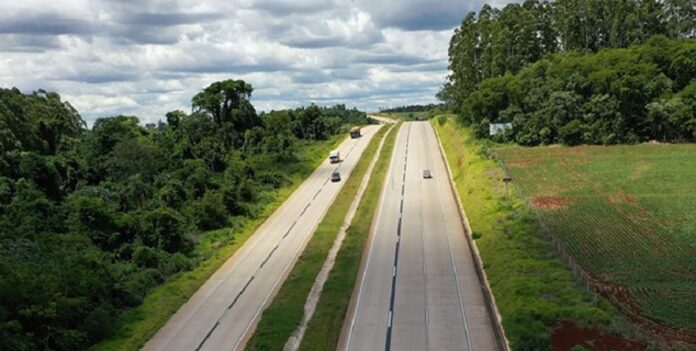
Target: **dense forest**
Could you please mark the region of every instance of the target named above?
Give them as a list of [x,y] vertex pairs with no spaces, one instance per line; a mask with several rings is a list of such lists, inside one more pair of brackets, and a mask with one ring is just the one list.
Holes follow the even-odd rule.
[[380,112],[387,113],[415,112],[426,112],[435,109],[444,107],[442,104],[428,104],[424,105],[415,105],[401,106],[392,108],[380,109]]
[[458,113],[462,122],[476,126],[478,136],[487,136],[488,123],[513,123],[513,129],[502,137],[527,145],[534,145],[561,142],[569,144],[585,143],[598,144],[644,141],[653,139],[670,141],[694,140],[694,88],[692,81],[696,73],[696,46],[693,39],[696,34],[696,5],[693,0],[574,0],[542,1],[528,0],[521,4],[511,4],[499,10],[485,5],[479,13],[468,13],[450,41],[449,56],[451,74],[438,96]]
[[90,130],[76,110],[57,94],[40,90],[26,96],[16,89],[0,89],[0,350],[75,350],[87,348],[110,333],[119,314],[141,302],[148,291],[178,272],[190,269],[203,259],[194,249],[196,240],[207,230],[238,225],[239,221],[257,216],[273,190],[287,184],[290,176],[302,170],[302,147],[344,131],[346,124],[364,124],[369,122],[364,113],[340,105],[329,108],[311,107],[257,114],[249,100],[253,89],[245,81],[228,80],[214,83],[193,97],[191,114],[173,110],[166,114],[166,123],[157,128],[145,128],[132,115],[98,119]]

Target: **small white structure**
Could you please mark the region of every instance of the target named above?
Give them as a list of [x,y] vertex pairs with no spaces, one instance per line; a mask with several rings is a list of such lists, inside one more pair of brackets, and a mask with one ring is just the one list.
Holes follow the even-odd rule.
[[512,130],[513,126],[512,123],[489,123],[489,134],[490,136],[494,136],[500,133],[503,133],[508,130]]

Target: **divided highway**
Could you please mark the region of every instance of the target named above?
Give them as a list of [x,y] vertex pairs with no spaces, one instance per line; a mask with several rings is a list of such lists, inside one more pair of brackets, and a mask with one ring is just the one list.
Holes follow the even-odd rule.
[[[419,350],[498,350],[494,332],[459,215],[456,201],[450,189],[446,167],[441,157],[435,132],[428,122],[410,122],[404,124],[398,135],[374,230],[370,239],[368,250],[354,298],[354,303],[348,316],[339,348],[343,350]],[[423,179],[424,169],[430,170],[432,179]]]
[[[291,268],[370,141],[381,126],[374,125],[362,128],[362,138],[345,140],[338,149],[344,161],[338,164],[331,164],[326,160],[255,233],[192,297],[143,348],[143,350],[239,350],[243,348],[262,311]],[[332,172],[337,169],[344,180],[336,183],[329,181]]]

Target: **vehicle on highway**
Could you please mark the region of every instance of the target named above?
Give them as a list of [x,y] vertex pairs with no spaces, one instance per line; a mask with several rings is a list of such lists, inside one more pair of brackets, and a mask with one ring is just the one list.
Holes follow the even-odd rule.
[[427,170],[423,170],[423,177],[424,179],[428,179],[432,178],[432,174],[431,174],[430,170],[426,169]]
[[353,139],[361,137],[361,127],[359,126],[354,126],[350,131],[350,135]]
[[333,172],[331,176],[331,181],[334,182],[339,182],[341,179],[340,173],[338,172]]
[[338,163],[342,160],[340,160],[340,155],[338,150],[334,150],[330,152],[329,160],[330,158],[330,163]]

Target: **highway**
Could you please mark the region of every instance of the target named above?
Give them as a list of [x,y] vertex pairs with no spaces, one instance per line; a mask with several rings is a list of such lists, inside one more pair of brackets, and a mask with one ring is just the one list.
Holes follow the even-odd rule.
[[[241,350],[253,331],[260,315],[287,275],[329,207],[370,141],[381,126],[373,125],[362,128],[362,138],[344,140],[338,149],[344,162],[329,165],[328,159],[309,176],[275,213],[270,216],[246,242],[170,319],[145,346],[142,350]],[[329,182],[331,174],[337,168],[343,179],[339,182]]]
[[[339,346],[341,350],[361,351],[368,350],[498,350],[494,332],[460,218],[456,201],[450,189],[448,175],[433,128],[426,122],[407,122],[399,132],[375,224],[369,243]],[[430,170],[433,178],[423,179],[424,169]]]

